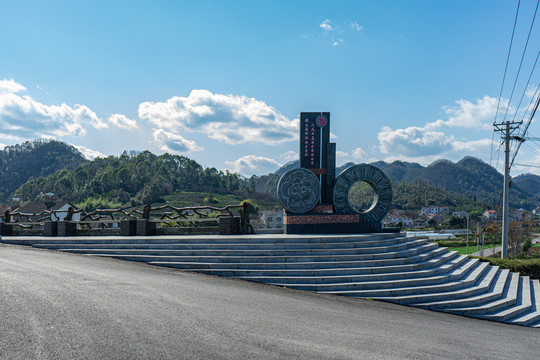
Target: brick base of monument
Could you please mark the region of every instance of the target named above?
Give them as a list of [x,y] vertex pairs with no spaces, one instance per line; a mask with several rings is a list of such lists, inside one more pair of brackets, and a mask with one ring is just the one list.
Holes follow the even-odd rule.
[[[360,222],[360,218],[358,214],[340,214],[330,213],[331,209],[327,206],[321,205],[315,208],[313,212],[302,214],[297,214],[286,212],[284,219],[284,230],[286,234],[342,234],[369,233],[380,232],[382,228],[380,222]],[[317,210],[325,212],[315,212]]]

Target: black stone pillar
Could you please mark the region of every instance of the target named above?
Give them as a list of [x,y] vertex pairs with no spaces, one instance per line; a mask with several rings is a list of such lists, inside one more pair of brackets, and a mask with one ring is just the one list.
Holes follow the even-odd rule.
[[68,236],[75,236],[76,234],[76,225],[77,224],[66,221],[58,221],[57,230],[57,234],[59,237]]
[[0,235],[7,236],[12,236],[13,234],[13,232],[12,225],[11,225],[4,223],[0,223]]
[[46,221],[44,224],[44,232],[45,236],[54,237],[58,235],[58,222],[56,221]]
[[146,219],[137,219],[136,224],[136,235],[139,236],[151,236],[156,234],[156,223]]
[[240,218],[238,217],[220,217],[219,220],[219,234],[222,235],[233,235],[240,234]]
[[137,232],[137,220],[135,219],[130,219],[128,220],[124,220],[120,221],[120,228],[121,236],[135,236]]

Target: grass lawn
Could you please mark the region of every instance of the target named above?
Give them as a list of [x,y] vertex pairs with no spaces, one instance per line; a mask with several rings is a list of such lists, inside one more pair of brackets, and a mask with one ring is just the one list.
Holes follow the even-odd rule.
[[[214,193],[213,195],[217,202],[210,204],[204,202],[204,198],[208,196],[208,193],[200,192],[182,191],[178,191],[173,194],[162,197],[171,205],[178,207],[200,206],[209,205],[216,207],[224,207],[228,205],[234,205],[238,204],[244,199],[240,197],[229,194],[220,194]],[[269,210],[280,204],[278,202],[261,200],[260,200],[253,200],[259,208],[259,210]]]
[[[474,253],[481,250],[481,246],[477,251],[476,243],[472,243],[474,244],[469,244],[469,249],[468,247],[469,252],[467,254],[467,247],[450,247],[449,250],[452,251],[458,251],[460,255],[465,255]],[[489,255],[492,253],[489,251],[485,251],[488,249],[499,246],[500,245],[485,245],[484,248],[484,253],[485,255]]]

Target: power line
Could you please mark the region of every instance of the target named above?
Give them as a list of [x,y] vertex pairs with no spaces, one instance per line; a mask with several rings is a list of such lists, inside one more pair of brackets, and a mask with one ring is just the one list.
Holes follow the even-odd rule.
[[520,0],[518,0],[518,4],[517,8],[513,27],[510,44],[507,56],[505,68],[502,81],[499,97],[496,111],[495,120],[494,122],[496,122],[498,114],[501,99],[505,81],[510,56],[513,42],[514,35],[518,17],[520,5]]
[[510,104],[512,100],[515,89],[520,73],[520,72],[522,65],[526,52],[531,33],[533,28],[539,4],[540,4],[540,0],[538,0],[537,3],[533,17],[529,31],[527,38],[522,55],[514,83],[513,86],[508,105],[506,108],[505,117],[504,115],[503,121],[507,119],[506,118]]
[[[531,79],[537,64],[538,60],[540,56],[540,52],[539,50],[536,58],[531,72],[529,76],[528,80],[517,107],[513,118],[512,121],[514,121],[516,117],[520,107],[523,99],[527,91],[528,85],[529,87],[530,81]],[[527,109],[528,111],[528,106]]]
[[525,140],[525,138],[524,137],[534,117],[539,105],[540,105],[540,94],[539,94],[534,108],[531,113],[530,117],[526,124],[521,136],[517,139],[515,140],[519,140],[519,142],[515,151],[511,162],[509,166],[510,169],[512,165],[513,164],[521,145]]
[[516,162],[516,166],[529,167],[536,168],[540,168],[540,165],[536,165],[524,164],[517,164]]
[[535,99],[539,93],[540,87],[540,83],[539,83],[536,90],[535,91],[534,95],[532,96],[530,101],[525,112],[524,113],[521,120],[522,121],[524,120],[529,110],[530,106],[534,103]]

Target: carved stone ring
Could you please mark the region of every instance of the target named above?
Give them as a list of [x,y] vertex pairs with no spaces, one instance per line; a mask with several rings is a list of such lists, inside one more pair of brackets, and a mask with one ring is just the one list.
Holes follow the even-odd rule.
[[[367,164],[361,164],[350,167],[341,173],[334,183],[333,196],[333,202],[336,213],[352,214],[357,213],[360,215],[360,222],[380,222],[386,215],[390,208],[392,200],[392,189],[390,181],[386,175],[381,170],[374,166]],[[349,190],[355,183],[363,180],[371,186],[375,194],[373,203],[369,209],[365,211],[359,211],[353,208],[349,202]]]

